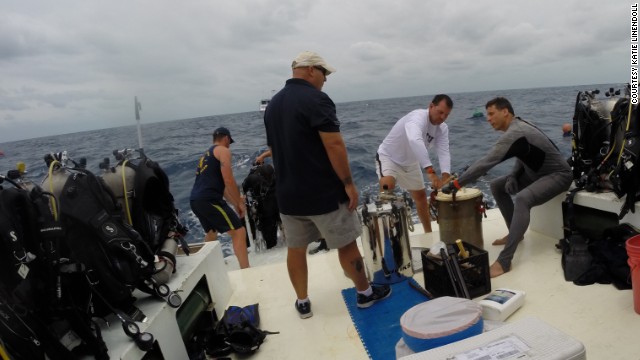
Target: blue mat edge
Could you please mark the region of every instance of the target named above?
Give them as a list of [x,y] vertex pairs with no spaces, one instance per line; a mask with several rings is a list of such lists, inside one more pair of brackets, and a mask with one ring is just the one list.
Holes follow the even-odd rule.
[[[368,339],[364,334],[354,319],[354,315],[351,311],[371,311],[375,309],[376,303],[370,309],[358,309],[356,303],[356,291],[354,287],[342,289],[341,293],[342,297],[352,322],[354,325],[365,350],[369,358],[373,360],[382,359],[386,360],[389,359],[387,352],[384,354],[378,354],[372,355],[367,343]],[[416,297],[412,301],[408,301],[407,307],[403,312],[416,305],[429,300],[425,295],[418,292],[417,290],[410,288],[409,281],[418,286],[421,287],[414,278],[410,278],[405,281],[393,284],[390,284],[392,291],[390,298],[396,295],[400,295],[397,290],[402,286],[409,287],[410,291],[415,292]],[[391,349],[393,356],[391,358],[395,358],[395,344]],[[402,332],[400,328],[397,341],[401,338]],[[399,326],[399,321],[401,314],[398,317],[398,328]]]

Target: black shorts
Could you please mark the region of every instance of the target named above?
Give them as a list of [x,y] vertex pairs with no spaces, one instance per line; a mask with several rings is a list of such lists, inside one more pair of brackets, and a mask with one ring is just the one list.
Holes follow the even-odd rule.
[[225,233],[231,230],[242,228],[244,225],[234,210],[224,201],[191,200],[190,203],[191,209],[198,218],[206,234],[211,230],[221,233]]

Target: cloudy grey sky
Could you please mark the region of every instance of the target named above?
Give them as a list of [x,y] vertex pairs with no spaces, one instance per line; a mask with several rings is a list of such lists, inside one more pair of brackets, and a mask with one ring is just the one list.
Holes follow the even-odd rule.
[[324,89],[336,102],[486,90],[629,82],[630,1],[572,0],[468,0],[446,1],[412,0],[241,0],[233,1],[211,0],[89,0],[0,0],[0,142],[78,131],[134,124],[133,99],[137,95],[141,102],[143,123],[258,110],[258,100],[281,88],[290,74],[290,62],[302,50],[315,50],[339,71],[329,77]]

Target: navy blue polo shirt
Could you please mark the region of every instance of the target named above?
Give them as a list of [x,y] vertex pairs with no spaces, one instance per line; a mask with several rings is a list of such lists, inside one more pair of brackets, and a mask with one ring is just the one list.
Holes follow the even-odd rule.
[[305,80],[292,78],[287,81],[285,87],[272,98],[263,117],[267,135],[267,143],[271,147],[276,176],[276,193],[280,212],[287,215],[320,215],[336,210],[339,204],[348,201],[344,186],[333,169],[318,132],[340,132],[340,123],[337,118],[335,105],[328,95],[318,90]]

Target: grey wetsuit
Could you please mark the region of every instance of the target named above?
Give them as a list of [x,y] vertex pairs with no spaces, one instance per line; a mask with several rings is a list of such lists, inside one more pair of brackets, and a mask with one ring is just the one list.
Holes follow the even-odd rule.
[[[497,260],[501,265],[504,271],[509,271],[514,254],[530,223],[530,211],[532,207],[542,204],[568,189],[572,181],[572,175],[570,167],[555,145],[541,130],[516,116],[506,131],[488,154],[471,165],[458,179],[459,185],[464,185],[474,181],[496,165],[508,159],[516,157],[513,171],[508,175],[500,177],[490,183],[492,193],[509,229],[506,245],[499,255]],[[509,192],[515,195],[513,200]]]

